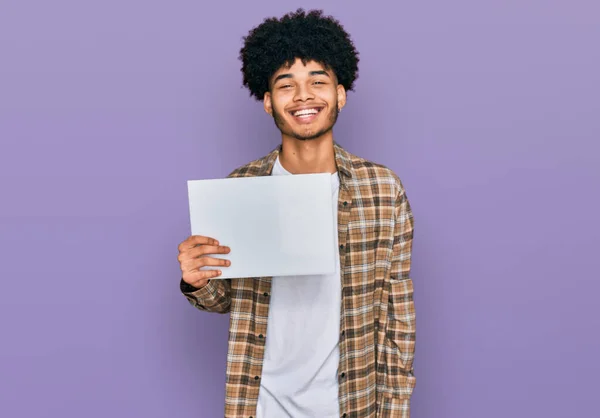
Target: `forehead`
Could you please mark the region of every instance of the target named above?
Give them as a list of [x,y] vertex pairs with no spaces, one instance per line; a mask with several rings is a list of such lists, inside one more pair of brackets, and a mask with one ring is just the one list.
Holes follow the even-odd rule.
[[310,72],[319,71],[325,71],[332,74],[332,71],[321,64],[315,61],[307,61],[305,65],[301,59],[296,59],[294,63],[290,66],[285,65],[278,69],[273,75],[274,78],[282,74],[289,74],[295,76],[309,75]]

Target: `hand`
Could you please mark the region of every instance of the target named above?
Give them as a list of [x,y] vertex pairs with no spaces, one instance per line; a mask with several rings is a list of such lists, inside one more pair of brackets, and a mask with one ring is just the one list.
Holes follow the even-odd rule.
[[179,252],[178,259],[182,273],[183,281],[196,288],[200,288],[206,285],[211,278],[217,277],[222,274],[220,270],[198,270],[206,266],[222,266],[227,267],[231,265],[230,261],[207,256],[210,254],[228,254],[231,248],[224,246],[220,246],[218,241],[212,238],[198,235],[192,235],[182,242],[178,247]]

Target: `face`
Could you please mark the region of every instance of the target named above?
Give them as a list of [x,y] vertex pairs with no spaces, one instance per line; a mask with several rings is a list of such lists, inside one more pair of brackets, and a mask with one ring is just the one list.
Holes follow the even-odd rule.
[[274,74],[270,81],[270,91],[265,94],[264,103],[265,111],[274,117],[275,123],[283,135],[300,140],[307,140],[316,139],[330,133],[336,121],[339,110],[345,105],[346,96],[344,87],[338,84],[334,72],[325,68],[320,64],[310,60],[305,66],[298,58],[290,68],[283,67]]

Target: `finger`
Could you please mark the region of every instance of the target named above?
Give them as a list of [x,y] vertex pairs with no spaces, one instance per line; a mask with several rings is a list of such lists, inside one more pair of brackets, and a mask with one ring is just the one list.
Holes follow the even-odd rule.
[[177,258],[180,263],[184,263],[202,256],[212,254],[227,254],[230,252],[230,248],[225,246],[218,246],[200,245],[200,246],[192,248],[178,254]]
[[183,255],[185,259],[190,258],[196,258],[204,255],[215,254],[227,254],[230,252],[230,248],[226,246],[202,245],[200,245],[189,250]]
[[216,239],[209,237],[198,235],[193,235],[189,237],[178,246],[178,250],[181,252],[189,249],[194,247],[198,245],[219,245],[219,243]]
[[189,259],[184,260],[180,265],[182,272],[192,272],[196,271],[201,268],[207,266],[216,266],[229,267],[232,263],[228,260],[206,256],[202,257]]
[[229,267],[232,263],[228,260],[205,256],[192,260],[194,261],[191,263],[192,269],[198,269],[204,267],[210,267],[214,266]]

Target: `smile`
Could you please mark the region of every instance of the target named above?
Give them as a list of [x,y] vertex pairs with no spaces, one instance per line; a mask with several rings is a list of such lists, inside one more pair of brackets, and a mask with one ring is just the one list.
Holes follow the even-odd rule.
[[309,108],[301,109],[289,112],[294,118],[301,122],[307,122],[311,121],[316,118],[316,117],[321,111],[324,107],[313,107]]

